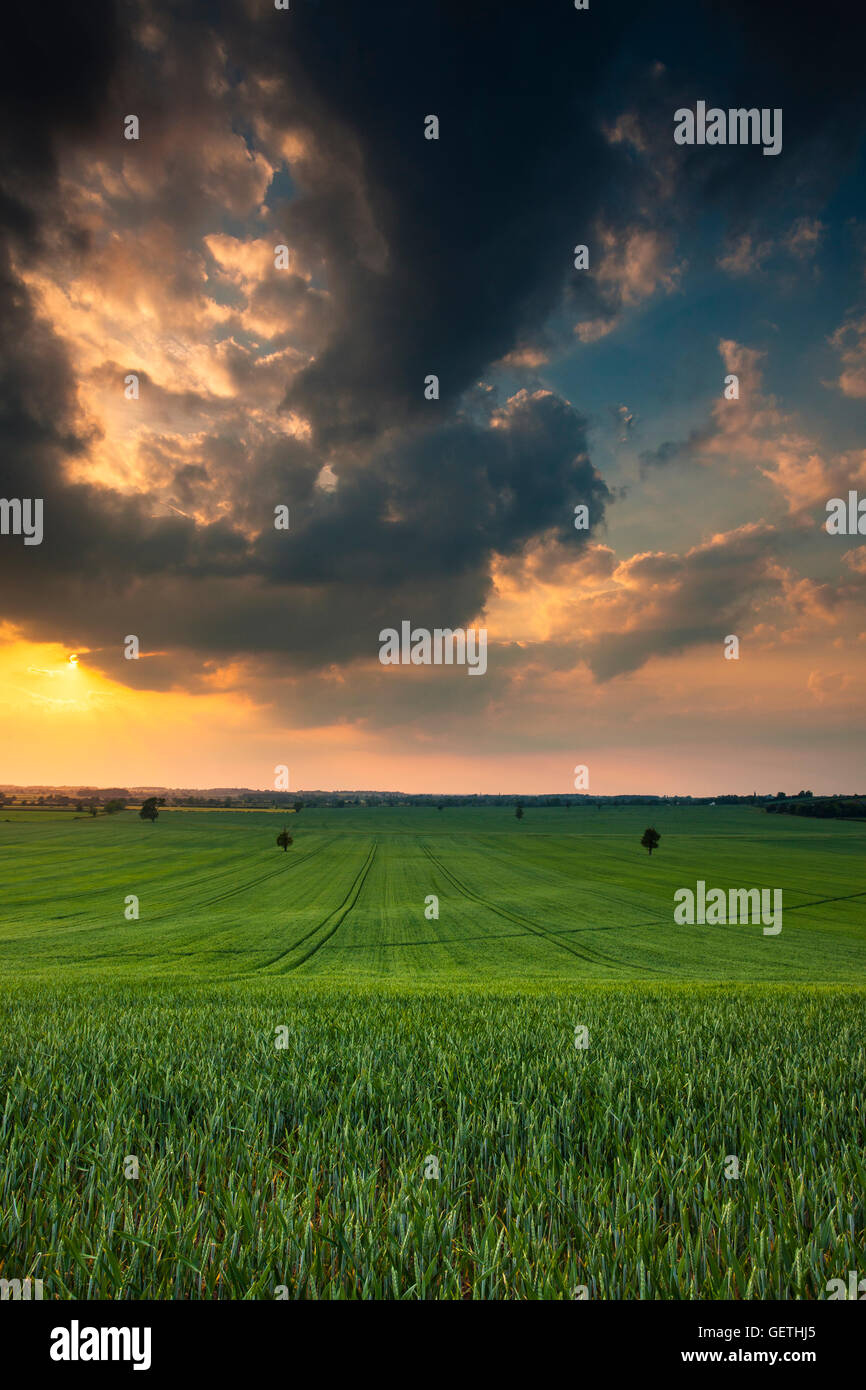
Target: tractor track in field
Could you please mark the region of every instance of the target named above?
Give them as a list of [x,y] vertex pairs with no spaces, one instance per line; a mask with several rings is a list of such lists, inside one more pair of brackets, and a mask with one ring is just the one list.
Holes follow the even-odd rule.
[[332,938],[355,904],[358,898],[375,859],[379,842],[374,842],[364,862],[340,904],[320,922],[278,955],[256,967],[257,971],[265,970],[294,952],[327,926],[333,920],[333,925],[300,958],[288,967],[283,973],[296,970],[314,955]]
[[231,889],[199,904],[200,907],[206,907],[225,900],[273,878],[285,874],[298,865],[305,863],[323,852],[334,841],[329,841],[327,845],[321,845],[304,855],[291,858],[279,868]]
[[[480,933],[476,935],[463,935],[453,938],[414,938],[398,941],[387,941],[363,942],[353,945],[347,945],[342,948],[349,951],[359,951],[386,948],[398,948],[436,946],[446,946],[468,942],[486,942],[505,940],[521,940],[533,934],[525,929],[513,932],[491,933]],[[658,919],[647,922],[615,924],[593,927],[562,928],[549,929],[552,936],[568,936],[579,933],[589,932],[634,930],[658,925]]]
[[621,959],[608,956],[596,950],[594,954],[588,954],[559,939],[520,914],[495,905],[463,884],[450,870],[446,868],[427,846],[421,845],[423,851],[434,865],[453,886],[464,896],[476,902],[499,916],[525,928],[527,932],[563,950],[585,963],[592,964],[601,961],[621,967],[624,963]]
[[[866,889],[854,892],[785,906],[785,912],[797,911],[816,906],[866,897]],[[533,866],[530,871],[535,878],[549,879],[549,875],[544,867]],[[638,927],[649,926],[666,923],[669,919],[661,914],[652,922],[629,924]],[[610,893],[606,892],[607,900],[630,906],[630,900],[612,897]],[[502,848],[498,845],[484,846],[484,852],[493,855]],[[554,865],[553,871],[559,873],[567,885],[571,886],[571,879]],[[600,930],[609,928],[593,927],[573,930]],[[614,929],[620,930],[618,924]]]
[[802,910],[813,906],[842,901],[847,901],[866,896],[866,890],[859,890],[858,892],[849,894],[830,897],[792,905],[785,907],[784,912],[789,912],[797,910]]
[[[521,865],[521,872],[550,886],[552,877],[556,877],[566,891],[585,891],[582,882],[575,879],[557,864],[547,865],[534,862],[531,866]],[[595,895],[603,893],[606,903],[618,906],[630,911],[636,907],[633,896],[622,896],[610,890],[619,886],[614,879],[605,879],[596,884],[592,890]],[[670,917],[659,910],[653,920],[646,922],[603,925],[577,928],[549,929],[565,932],[580,931],[620,930],[624,927],[639,927],[665,925]],[[509,862],[508,856],[501,857],[501,846],[497,844],[483,846],[483,853],[493,859],[499,858],[499,862],[505,864]],[[648,906],[647,911],[656,911]]]
[[[333,839],[305,854],[293,857],[279,868],[239,885],[234,886],[208,899],[184,905],[184,910],[196,910],[216,904],[287,872],[292,868],[306,862],[321,853],[333,843]],[[200,882],[205,882],[230,875],[233,869],[230,865],[218,874],[208,871],[182,880],[185,889],[193,888]],[[72,898],[104,897],[116,900],[118,890],[114,886],[93,894],[85,890],[67,895]],[[148,917],[148,923],[156,923],[177,915],[178,909],[170,909]],[[79,912],[52,915],[49,921],[67,921],[86,915]],[[94,926],[82,928],[79,933],[104,930],[104,922]]]
[[[292,869],[306,863],[323,852],[334,841],[330,841],[327,845],[322,845],[304,855],[293,858],[278,869],[269,872],[230,889],[211,898],[192,904],[191,910],[197,911],[222,902],[232,897],[245,892],[273,878],[286,875]],[[188,903],[185,909],[173,908],[146,918],[146,926],[176,918],[181,910],[190,910]],[[80,935],[95,931],[102,931],[106,928],[103,923],[93,927],[84,928],[76,934]]]

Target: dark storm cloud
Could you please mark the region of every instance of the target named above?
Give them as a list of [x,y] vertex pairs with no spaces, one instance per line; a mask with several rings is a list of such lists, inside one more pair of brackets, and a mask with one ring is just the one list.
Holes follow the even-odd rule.
[[[845,0],[831,0],[817,9],[810,0],[764,0],[707,0],[702,4],[663,3],[645,11],[643,24],[635,23],[598,92],[615,144],[628,154],[630,179],[616,182],[604,197],[605,212],[614,224],[628,221],[685,243],[690,264],[715,259],[720,245],[750,233],[763,237],[821,209],[844,177],[855,171],[866,134],[866,103],[862,100],[861,55],[866,28],[862,15]],[[674,145],[673,113],[700,100],[720,108],[780,108],[783,112],[783,147],[781,155],[767,158],[758,147]],[[589,276],[573,279],[566,289],[567,301],[578,308],[582,318],[612,319],[621,307],[618,287]]]
[[120,46],[120,22],[114,0],[89,0],[86,6],[17,7],[4,13],[0,26],[0,139],[4,225],[30,239],[35,229],[25,201],[16,197],[19,191],[50,187],[57,170],[57,143],[59,136],[85,138],[102,117],[110,82],[116,67]]
[[[6,240],[0,255],[3,495],[45,497],[45,543],[30,552],[4,541],[0,557],[6,615],[42,637],[61,635],[110,653],[126,631],[164,651],[161,681],[183,680],[189,662],[174,653],[284,652],[292,663],[320,663],[373,654],[377,629],[407,615],[427,625],[458,625],[479,611],[489,592],[491,555],[517,553],[534,535],[565,533],[575,502],[586,501],[598,526],[610,495],[592,467],[580,411],[553,394],[522,395],[498,409],[473,393],[491,365],[542,328],[573,280],[572,248],[602,216],[622,225],[648,224],[654,139],[660,167],[673,167],[672,117],[687,88],[697,97],[785,107],[785,151],[810,150],[814,168],[830,136],[850,151],[850,94],[833,79],[810,71],[801,101],[794,73],[811,48],[810,33],[793,31],[790,5],[766,5],[786,39],[773,50],[771,27],[738,3],[726,6],[722,57],[705,41],[719,15],[674,5],[681,24],[670,54],[636,2],[577,13],[566,4],[539,9],[520,3],[294,5],[288,15],[262,4],[148,4],[139,11],[167,36],[168,68],[136,42],[136,11],[101,0],[46,22],[37,10],[20,42],[6,45],[0,105],[6,131],[0,209]],[[288,380],[283,405],[312,424],[309,438],[263,438],[239,429],[211,399],[184,401],[207,417],[198,459],[172,460],[172,441],[156,436],[147,454],[172,480],[146,497],[66,481],[65,465],[86,454],[90,441],[75,409],[75,364],[40,320],[11,267],[7,251],[33,258],[65,237],[72,255],[88,256],[88,240],[63,211],[56,182],[61,150],[117,147],[119,115],[140,109],[167,175],[142,211],[183,228],[191,246],[212,230],[221,197],[229,220],[248,203],[258,175],[253,163],[198,173],[198,144],[216,118],[245,129],[298,130],[309,139],[294,198],[277,207],[277,217],[328,295],[294,277],[256,291],[253,308],[299,318],[323,339],[311,362]],[[756,151],[683,151],[684,207],[694,215],[729,185],[746,208],[780,172]],[[603,120],[622,110],[626,98],[645,97],[641,124],[651,132],[643,164],[604,135]],[[229,513],[208,525],[164,512],[166,504],[193,510],[223,496]],[[251,389],[257,370],[237,343],[226,361],[236,386]],[[848,80],[854,61],[835,38],[818,50]],[[177,293],[195,294],[195,280],[186,264],[164,267]],[[121,663],[119,679],[157,680],[155,664]],[[231,79],[216,101],[211,66],[228,53]],[[292,532],[273,532],[274,504],[292,507]],[[739,51],[733,36],[742,25],[755,40],[757,57]],[[440,376],[441,400],[425,401],[422,387],[429,372]],[[441,119],[439,142],[422,138],[427,114]],[[633,658],[613,654],[594,663],[604,674]],[[333,492],[315,485],[325,462],[338,482]],[[128,228],[143,209],[130,200],[120,213]],[[668,65],[663,81],[646,76],[658,56]],[[614,292],[599,298],[600,312],[616,312]]]
[[[92,662],[131,684],[157,689],[194,676],[193,648],[218,660],[240,652],[283,654],[297,668],[376,655],[379,631],[408,617],[424,626],[457,626],[480,610],[490,592],[489,565],[493,551],[513,550],[542,531],[573,544],[573,504],[584,501],[601,517],[608,491],[586,456],[585,421],[557,397],[549,393],[521,396],[477,419],[457,418],[449,428],[393,442],[363,468],[351,470],[333,493],[311,487],[315,469],[303,445],[296,443],[291,533],[274,531],[258,500],[249,503],[246,518],[267,529],[250,545],[226,522],[196,528],[184,517],[143,523],[132,501],[118,501],[115,513],[104,511],[105,549],[93,544],[88,561],[100,569],[66,586],[70,601],[64,636],[71,644],[94,647]],[[33,635],[49,637],[54,629],[57,579],[33,564],[25,603]],[[138,634],[150,659],[135,666],[121,659],[121,637],[128,631]],[[111,562],[118,532],[136,536],[135,569]],[[179,470],[192,501],[209,481],[198,469]],[[76,571],[75,557],[61,544],[56,562]],[[458,492],[467,498],[460,511],[452,503]]]
[[236,552],[237,543],[225,525],[198,536],[192,524],[154,523],[148,514],[151,508],[103,489],[65,483],[62,465],[85,451],[89,440],[75,426],[75,368],[45,322],[38,316],[27,291],[12,270],[12,253],[26,260],[40,253],[44,238],[63,224],[63,210],[57,195],[58,149],[63,142],[87,141],[103,121],[120,51],[120,25],[115,5],[99,0],[83,9],[58,7],[48,16],[37,9],[19,14],[6,31],[0,75],[0,123],[2,147],[0,178],[0,433],[3,448],[2,491],[6,497],[39,497],[45,500],[45,540],[34,554],[5,542],[0,549],[0,577],[3,581],[4,616],[15,619],[55,610],[54,633],[66,627],[65,605],[82,601],[88,581],[115,580],[132,558],[138,572],[162,570],[195,553],[208,564],[224,546],[228,556]]
[[487,562],[494,551],[510,552],[539,532],[573,527],[573,502],[586,501],[596,517],[602,516],[609,492],[588,459],[584,419],[553,393],[521,393],[500,410],[489,408],[477,418],[464,414],[434,429],[400,432],[383,443],[363,466],[345,471],[335,492],[310,498],[310,516],[299,515],[299,532],[290,546],[276,533],[262,535],[255,556],[269,577],[321,583],[336,579],[392,587],[410,576],[433,584],[442,573],[470,577],[472,602],[483,600]]
[[[290,32],[274,14],[253,22],[242,8],[223,9],[219,31],[246,83],[276,77],[263,117],[315,132],[315,154],[300,197],[285,209],[293,244],[310,245],[327,281],[333,332],[324,350],[294,382],[285,401],[314,423],[313,441],[254,444],[213,436],[199,465],[174,469],[173,504],[192,507],[210,490],[228,486],[236,501],[230,519],[206,526],[160,514],[171,494],[127,497],[63,479],[63,463],[86,452],[89,440],[75,433],[74,369],[17,287],[17,313],[6,319],[6,360],[17,363],[7,388],[5,492],[46,498],[46,536],[38,562],[7,545],[0,557],[9,594],[17,565],[26,564],[26,581],[7,610],[39,636],[61,628],[83,644],[113,648],[119,629],[161,631],[160,646],[197,647],[200,651],[282,650],[299,660],[344,659],[374,651],[377,628],[411,608],[416,619],[455,625],[475,613],[488,595],[490,554],[517,548],[538,531],[566,526],[574,501],[589,501],[600,520],[608,493],[589,462],[583,420],[552,394],[520,397],[495,418],[487,406],[461,410],[461,398],[481,372],[554,304],[576,215],[605,175],[604,147],[591,119],[591,86],[598,59],[571,25],[538,26],[521,13],[513,25],[485,6],[468,18],[454,10],[431,22],[396,5],[344,10],[336,45],[332,17],[296,12]],[[104,149],[108,92],[125,94],[117,109],[133,109],[153,57],[116,44],[117,23],[101,11],[76,40],[81,70],[90,76],[86,102],[76,80],[31,133],[31,160],[42,159],[46,189],[55,171],[55,141],[73,124],[75,140]],[[193,77],[170,94],[156,85],[145,105],[157,139],[165,141],[172,119],[176,144],[196,125]],[[157,26],[171,28],[181,74],[196,35],[204,55],[213,49],[203,10],[178,13],[158,5],[149,10]],[[290,313],[303,287],[293,280],[258,292],[252,307]],[[164,208],[159,196],[147,212],[198,225],[194,182]],[[25,48],[18,91],[36,82],[43,48]],[[291,539],[272,529],[273,502],[287,500],[294,510]],[[423,141],[423,118],[433,110],[443,123],[440,143]],[[339,481],[334,493],[313,487],[326,458]],[[222,405],[178,396],[176,404],[210,417]],[[439,373],[443,399],[423,401],[424,376]],[[537,101],[542,71],[555,77],[552,98]],[[33,182],[26,160],[19,181],[25,210]],[[233,529],[235,520],[261,531],[257,542]],[[41,186],[40,215],[58,214]],[[175,404],[174,393],[151,389],[148,398]],[[245,366],[239,349],[229,364],[237,380]],[[63,62],[54,54],[50,69],[60,83]],[[158,435],[147,448],[153,462],[161,456]],[[222,456],[241,459],[236,475]]]
[[[621,18],[551,9],[543,18],[524,5],[446,4],[427,10],[397,3],[341,9],[339,43],[331,29],[308,11],[292,29],[269,27],[286,38],[281,46],[261,29],[251,34],[252,47],[265,70],[289,69],[288,92],[299,92],[312,125],[325,131],[325,148],[345,166],[344,143],[360,148],[365,202],[388,251],[384,266],[364,264],[347,243],[340,207],[325,205],[315,223],[315,238],[325,251],[340,324],[334,339],[292,386],[287,399],[312,415],[322,440],[354,439],[424,413],[422,384],[427,373],[439,374],[446,408],[556,305],[570,263],[576,228],[584,226],[621,160],[606,148],[594,108],[600,72],[620,41]],[[440,118],[440,140],[423,139],[423,119],[430,113]]]

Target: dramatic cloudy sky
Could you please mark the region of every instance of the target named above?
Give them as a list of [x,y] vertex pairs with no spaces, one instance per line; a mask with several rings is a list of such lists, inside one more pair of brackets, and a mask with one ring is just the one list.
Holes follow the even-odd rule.
[[[89,0],[84,6],[30,7],[0,56],[0,496],[44,499],[44,543],[0,536],[2,781],[271,786],[275,764],[289,764],[292,786],[569,793],[580,762],[594,791],[863,790],[866,554],[863,537],[826,534],[826,500],[866,486],[866,232],[862,47],[849,4],[740,0],[593,0],[587,13],[562,0],[524,3],[293,0],[287,13],[268,0]],[[488,671],[380,666],[378,632],[405,619],[425,628],[483,625],[489,633]],[[674,111],[696,104],[783,108],[783,150],[675,145]],[[290,531],[274,530],[274,507],[290,507]],[[577,504],[590,506],[590,531],[572,525]],[[740,661],[723,659],[727,635],[740,637]],[[724,400],[724,378],[739,376],[740,400]],[[140,638],[141,659],[123,659],[127,635]],[[589,270],[573,268],[578,243],[590,247]],[[428,114],[440,118],[440,140],[423,138]],[[428,373],[442,383],[438,402],[423,395]],[[140,139],[123,138],[128,114],[139,116]],[[124,398],[127,374],[139,376],[139,400]],[[274,266],[278,244],[290,248],[289,269]]]

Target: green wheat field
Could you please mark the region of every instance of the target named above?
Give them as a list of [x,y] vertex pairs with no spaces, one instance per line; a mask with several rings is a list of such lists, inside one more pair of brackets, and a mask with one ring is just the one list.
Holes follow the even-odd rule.
[[[441,1298],[824,1299],[827,1281],[864,1268],[864,1001],[866,994],[866,824],[769,815],[751,807],[529,808],[519,823],[511,807],[307,809],[298,814],[163,811],[152,826],[132,812],[97,818],[0,812],[0,1278],[42,1278],[45,1298]],[[764,937],[760,926],[675,926],[672,895],[701,878],[712,888],[783,888],[782,933]],[[651,858],[638,842],[649,823],[662,834]],[[285,822],[295,841],[285,854],[274,841]]]

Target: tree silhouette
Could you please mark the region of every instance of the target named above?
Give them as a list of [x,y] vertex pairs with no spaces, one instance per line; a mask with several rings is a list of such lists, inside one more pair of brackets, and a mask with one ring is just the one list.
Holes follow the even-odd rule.
[[152,824],[159,816],[157,797],[146,798],[141,807],[139,813],[140,818],[144,820],[150,820]]
[[517,803],[515,810],[515,815],[518,820],[522,819],[524,814],[524,809],[522,803]]
[[661,838],[659,833],[653,828],[648,828],[644,831],[640,844],[647,848],[650,855],[652,854],[654,848],[657,848]]
[[293,840],[285,827],[277,837],[276,843],[287,852],[288,847],[293,843]]

